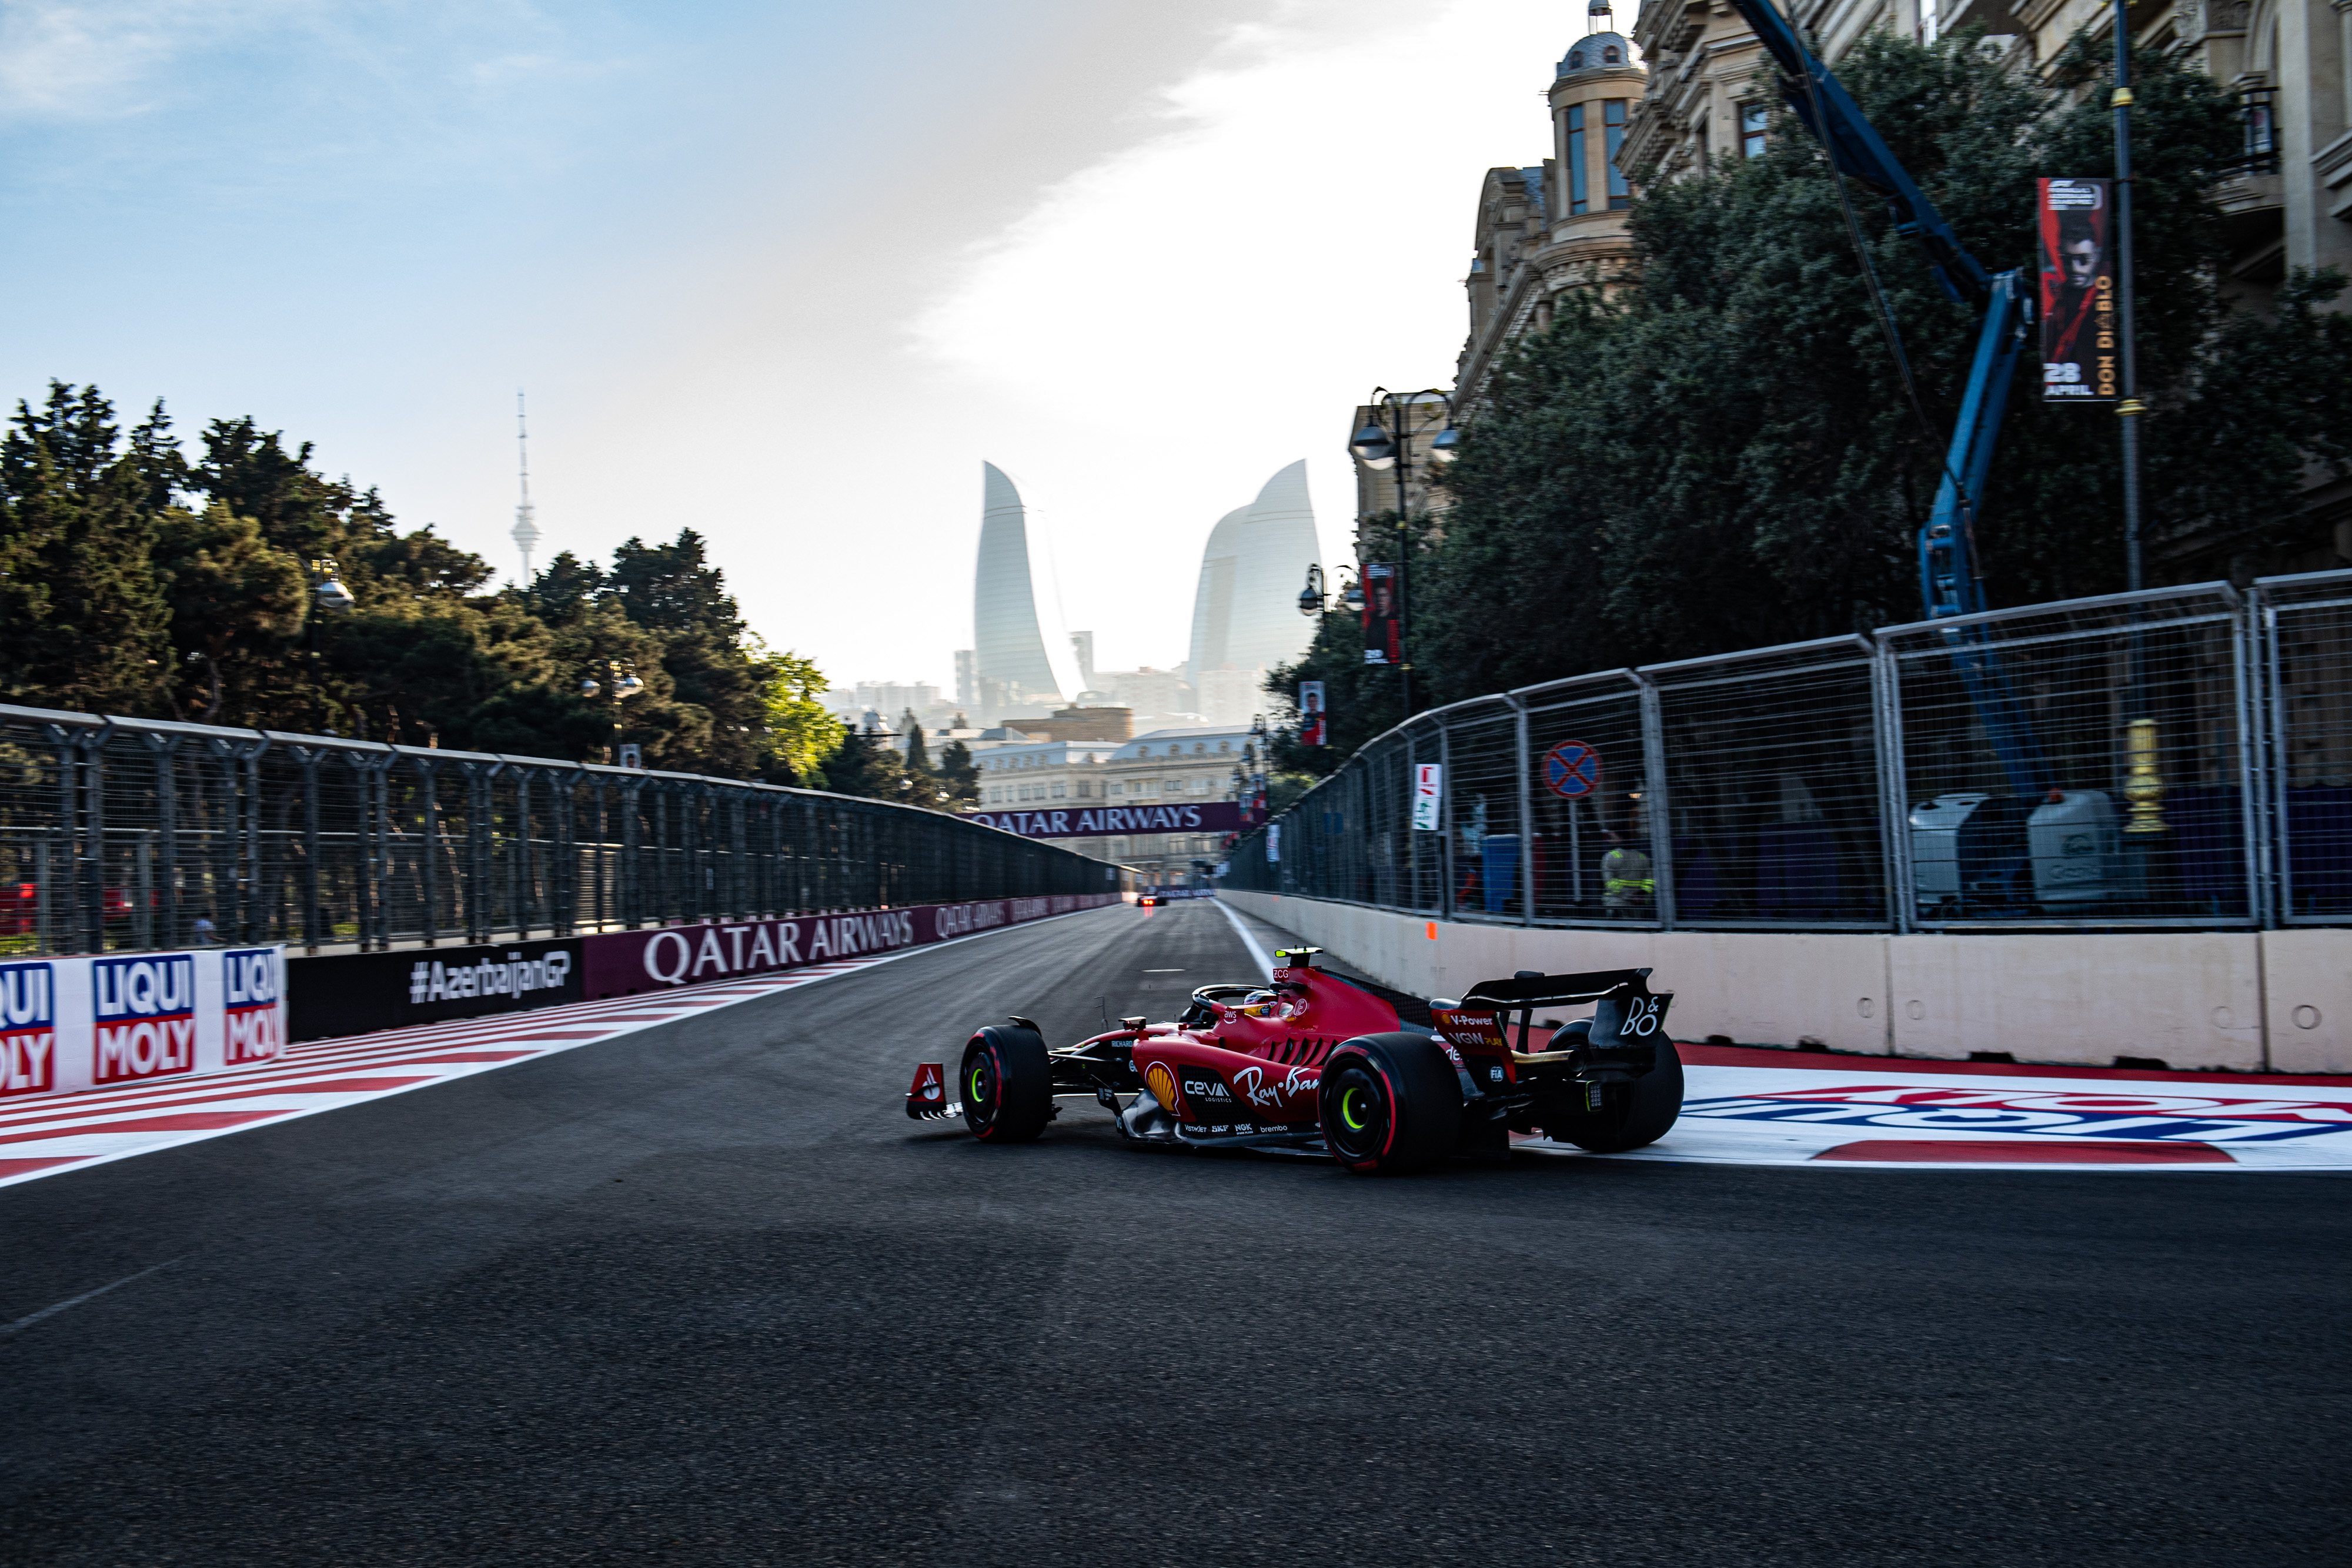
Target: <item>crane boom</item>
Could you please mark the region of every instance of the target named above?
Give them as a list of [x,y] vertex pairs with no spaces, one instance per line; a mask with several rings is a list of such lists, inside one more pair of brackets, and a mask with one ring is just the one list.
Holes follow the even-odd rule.
[[[2026,342],[2032,310],[2019,269],[1991,272],[1970,252],[1888,147],[1832,70],[1811,52],[1770,0],[1729,0],[1780,68],[1781,89],[1790,109],[1826,151],[1836,174],[1853,177],[1888,200],[1898,230],[1918,243],[1939,280],[1952,298],[1982,302],[1984,312],[1967,385],[1929,518],[1917,533],[1916,550],[1925,613],[1929,621],[1968,615],[1989,609],[1974,555],[1973,517],[1990,470],[2010,385]],[[2053,786],[2053,774],[2029,718],[1979,627],[1957,625],[1947,632],[1956,669],[1969,688],[1990,743],[2018,795],[2036,799]]]

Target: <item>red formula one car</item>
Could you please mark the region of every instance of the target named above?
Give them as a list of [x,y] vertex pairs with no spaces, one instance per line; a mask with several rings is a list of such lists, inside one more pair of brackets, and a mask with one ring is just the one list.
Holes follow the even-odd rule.
[[[1034,1140],[1057,1113],[1056,1096],[1086,1095],[1111,1111],[1123,1139],[1162,1145],[1270,1147],[1328,1154],[1359,1173],[1414,1170],[1447,1157],[1507,1158],[1510,1132],[1536,1133],[1595,1152],[1622,1152],[1656,1141],[1675,1124],[1682,1102],[1682,1064],[1664,1025],[1673,995],[1650,992],[1647,968],[1554,977],[1533,971],[1478,985],[1462,998],[1426,1002],[1316,968],[1313,947],[1281,951],[1271,984],[1203,986],[1176,1022],[1123,1019],[1119,1028],[1063,1049],[1048,1049],[1036,1024],[1019,1017],[976,1031],[964,1049],[951,1099],[943,1063],[921,1065],[907,1099],[908,1115],[922,1120],[962,1116],[973,1135],[989,1144]],[[1594,1004],[1593,1017],[1561,1027],[1534,1022],[1536,1010]]]

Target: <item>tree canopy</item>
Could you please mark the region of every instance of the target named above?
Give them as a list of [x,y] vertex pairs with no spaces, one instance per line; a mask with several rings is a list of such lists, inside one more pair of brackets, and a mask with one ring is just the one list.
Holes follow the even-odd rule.
[[[769,649],[750,632],[700,535],[688,528],[667,544],[627,539],[606,566],[562,553],[526,588],[492,589],[489,565],[425,528],[402,531],[377,495],[318,472],[311,449],[242,419],[212,422],[194,455],[177,439],[161,404],[127,432],[98,389],[54,382],[41,404],[20,403],[0,443],[0,696],[20,704],[592,761],[625,742],[639,745],[647,766],[824,786],[844,730],[817,700],[828,684],[811,659]],[[341,612],[321,605],[315,591],[330,563],[352,601]]]

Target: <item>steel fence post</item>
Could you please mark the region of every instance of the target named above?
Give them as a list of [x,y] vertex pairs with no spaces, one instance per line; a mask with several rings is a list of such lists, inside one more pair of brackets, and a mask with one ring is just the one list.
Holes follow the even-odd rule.
[[1876,722],[1874,739],[1878,766],[1883,852],[1890,926],[1895,934],[1910,934],[1916,930],[1916,875],[1909,831],[1909,807],[1905,760],[1901,706],[1901,667],[1893,649],[1884,638],[1874,637],[1873,684]]
[[1644,765],[1644,809],[1651,846],[1650,856],[1655,923],[1660,930],[1675,929],[1675,896],[1671,802],[1667,777],[1667,759],[1660,689],[1639,669],[1629,672],[1638,686]]
[[1536,839],[1532,811],[1531,763],[1529,753],[1529,719],[1525,701],[1514,693],[1505,695],[1514,710],[1514,744],[1517,761],[1517,802],[1520,845],[1519,875],[1523,925],[1532,925],[1535,919],[1537,882],[1535,873]]
[[155,946],[169,949],[179,946],[181,928],[177,880],[178,822],[176,756],[184,736],[142,731],[140,737],[147,747],[156,768],[157,836],[154,854],[157,911],[161,916],[163,940]]
[[319,787],[320,748],[298,746],[293,752],[302,771],[304,868],[303,883],[304,899],[303,925],[305,952],[315,955],[325,938],[325,927],[321,880],[320,803]]
[[2276,929],[2279,924],[2272,852],[2274,827],[2270,811],[2268,781],[2269,729],[2275,718],[2263,632],[2263,615],[2267,596],[2257,584],[2242,601],[2233,625],[2232,653],[2238,710],[2239,748],[2245,846],[2245,871],[2249,884],[2249,906],[2259,929]]

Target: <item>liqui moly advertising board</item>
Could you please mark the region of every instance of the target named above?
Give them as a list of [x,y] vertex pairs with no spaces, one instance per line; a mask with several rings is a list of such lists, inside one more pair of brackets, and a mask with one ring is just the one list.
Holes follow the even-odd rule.
[[56,1049],[55,988],[49,963],[0,964],[0,1096],[43,1092],[55,1087]]
[[70,1091],[208,1072],[274,1061],[287,1041],[283,949],[264,947],[51,958],[0,965],[0,1095]]

